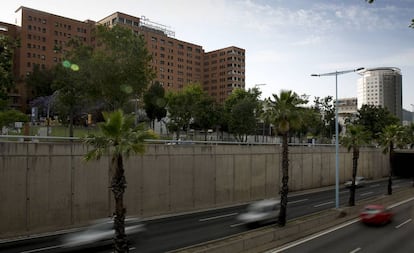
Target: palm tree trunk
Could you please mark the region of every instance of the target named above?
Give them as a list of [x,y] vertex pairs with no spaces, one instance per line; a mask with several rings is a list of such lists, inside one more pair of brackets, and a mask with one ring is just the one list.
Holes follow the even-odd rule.
[[282,186],[280,192],[281,197],[280,206],[280,210],[278,222],[280,226],[285,226],[286,222],[287,203],[288,201],[287,196],[288,198],[288,180],[289,178],[288,173],[289,173],[288,169],[289,165],[288,154],[288,135],[289,134],[285,133],[282,136]]
[[112,162],[115,167],[114,174],[112,180],[112,191],[114,195],[115,203],[115,214],[114,221],[115,239],[114,237],[115,252],[120,253],[128,252],[129,248],[127,243],[125,231],[125,216],[126,210],[123,205],[123,197],[126,187],[126,181],[124,173],[123,162],[123,157],[119,154],[115,154],[113,157]]
[[355,183],[357,172],[358,163],[359,155],[359,149],[355,147],[353,149],[353,165],[352,178],[352,182],[350,190],[349,206],[354,206],[355,204],[355,194],[356,188]]

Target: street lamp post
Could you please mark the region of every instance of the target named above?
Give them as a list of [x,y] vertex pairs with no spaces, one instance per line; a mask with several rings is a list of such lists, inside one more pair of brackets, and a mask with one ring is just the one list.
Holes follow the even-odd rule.
[[338,210],[339,206],[339,141],[338,134],[339,136],[338,114],[338,75],[340,75],[353,72],[357,72],[362,70],[365,68],[357,68],[357,69],[341,71],[337,71],[328,73],[318,74],[311,74],[312,77],[331,76],[335,76],[335,130],[335,206]]

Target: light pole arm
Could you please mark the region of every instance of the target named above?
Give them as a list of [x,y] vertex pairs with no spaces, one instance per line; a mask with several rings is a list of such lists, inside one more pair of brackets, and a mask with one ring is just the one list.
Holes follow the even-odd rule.
[[357,69],[341,71],[337,71],[328,73],[318,74],[311,74],[312,77],[329,76],[333,76],[340,75],[353,72],[357,72],[365,69],[363,68],[357,68]]

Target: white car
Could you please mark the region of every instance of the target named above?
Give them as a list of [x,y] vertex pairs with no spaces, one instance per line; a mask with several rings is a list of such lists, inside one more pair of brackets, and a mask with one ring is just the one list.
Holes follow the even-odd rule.
[[280,200],[272,199],[264,199],[266,200],[261,200],[250,204],[247,208],[246,212],[241,214],[237,216],[237,220],[245,225],[250,226],[262,225],[267,223],[276,221],[279,215],[280,207]]
[[[361,187],[365,185],[366,181],[364,177],[358,176],[355,179],[355,187]],[[346,181],[344,185],[348,188],[352,186],[352,179],[347,181]]]
[[[113,243],[113,239],[115,234],[114,225],[114,220],[111,218],[103,218],[95,221],[89,226],[77,232],[65,234],[61,239],[63,249],[64,248],[79,248],[95,246],[99,246]],[[125,218],[125,232],[128,236],[137,234],[145,231],[145,227],[139,218]]]

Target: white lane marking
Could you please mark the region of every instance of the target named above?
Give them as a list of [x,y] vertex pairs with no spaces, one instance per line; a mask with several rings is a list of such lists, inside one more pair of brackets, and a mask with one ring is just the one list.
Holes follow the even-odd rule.
[[371,188],[375,187],[379,187],[381,185],[379,184],[373,184],[375,185],[370,185]]
[[310,236],[303,239],[299,241],[297,241],[282,247],[274,250],[268,251],[265,253],[277,253],[282,252],[288,249],[299,245],[305,243],[309,241],[330,233],[350,225],[359,221],[360,221],[359,217],[358,219],[351,220],[350,222],[345,223],[333,228],[327,230]]
[[355,253],[361,250],[361,248],[357,247],[359,248],[357,248],[353,250],[349,252],[351,253]]
[[398,206],[409,202],[414,200],[414,197],[407,199],[403,201],[396,203],[387,207],[392,208],[393,208]]
[[407,220],[400,224],[394,227],[397,229],[401,228],[403,226],[412,221],[411,217],[410,219]]
[[364,196],[373,194],[375,192],[367,192],[365,193],[361,193],[360,196]]
[[308,201],[308,199],[300,199],[302,200],[289,201],[288,204],[293,204],[303,202]]
[[229,226],[231,227],[235,227],[244,225],[244,223],[239,223],[235,224]]
[[62,247],[59,245],[55,245],[57,246],[53,246],[42,248],[36,249],[25,251],[20,252],[22,253],[28,253],[37,252],[53,249]]
[[320,204],[314,205],[315,208],[320,207],[326,205],[332,204],[335,202],[331,201],[329,202],[322,203]]
[[200,222],[212,220],[217,219],[223,218],[231,216],[234,216],[238,214],[239,213],[229,213],[231,214],[227,214],[218,216],[211,217],[200,219],[199,220]]

